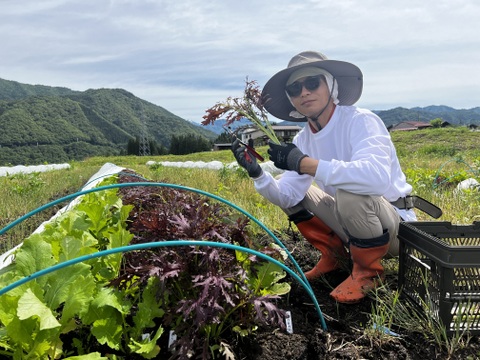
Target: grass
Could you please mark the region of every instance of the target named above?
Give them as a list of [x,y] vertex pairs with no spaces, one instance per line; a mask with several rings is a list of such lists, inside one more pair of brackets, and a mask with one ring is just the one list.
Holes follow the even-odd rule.
[[[439,322],[432,307],[432,301],[422,302],[422,311],[411,302],[401,300],[400,290],[392,290],[388,285],[384,284],[373,290],[373,296],[375,303],[369,315],[370,319],[365,332],[371,339],[379,341],[391,341],[392,337],[387,333],[393,328],[407,329],[412,333],[422,334],[425,339],[444,351],[447,360],[451,358],[458,350],[467,347],[472,337],[467,331],[463,330],[456,331],[452,334],[447,334],[446,327]],[[425,279],[426,290],[428,285]]]
[[[219,196],[247,211],[272,230],[280,230],[288,226],[287,220],[283,212],[255,192],[252,182],[242,170],[233,170],[225,169],[218,171],[204,169],[180,168],[146,165],[148,161],[219,161],[226,164],[236,161],[231,152],[227,150],[186,155],[172,155],[143,157],[135,156],[111,157],[93,157],[80,162],[70,162],[71,169],[34,174],[0,177],[0,227],[2,228],[19,217],[49,202],[78,191],[95,172],[104,164],[108,162],[131,169],[153,181],[176,184],[202,190]],[[479,179],[480,151],[478,147],[480,132],[474,132],[464,128],[447,128],[405,132],[393,132],[392,136],[403,169],[409,182],[414,188],[413,192],[436,204],[442,208],[444,215],[438,220],[449,221],[456,224],[468,224],[480,219],[480,191],[469,191],[456,194],[455,187],[461,181],[471,177]],[[52,215],[52,211],[39,215],[16,227],[0,238],[0,249],[5,250],[12,247],[33,231],[39,223]],[[427,215],[417,210],[418,219],[422,221],[434,220]],[[267,147],[262,147],[257,150],[267,158]]]
[[[243,170],[231,170],[226,168],[220,171],[204,169],[166,167],[157,165],[151,166],[145,165],[149,161],[220,161],[226,164],[236,161],[229,150],[225,151],[197,153],[192,155],[149,157],[130,156],[120,157],[100,157],[90,158],[80,162],[70,162],[70,169],[41,173],[0,177],[0,228],[43,205],[78,191],[101,166],[108,162],[133,170],[150,180],[158,182],[176,184],[201,190],[221,197],[246,211],[270,228],[283,227],[288,226],[287,221],[281,210],[275,207],[254,191],[252,182]],[[0,251],[8,250],[20,242],[33,231],[41,222],[50,218],[59,209],[57,207],[41,213],[15,227],[5,234],[0,236]],[[260,150],[266,153],[266,147]]]
[[[227,165],[235,160],[232,153],[228,150],[177,156],[170,155],[154,157],[127,156],[123,157],[100,157],[90,158],[80,162],[71,162],[71,169],[34,174],[0,177],[0,229],[16,219],[41,206],[69,194],[77,192],[102,165],[108,162],[133,170],[150,180],[195,188],[219,196],[245,210],[273,231],[283,232],[288,226],[287,218],[282,211],[255,192],[252,182],[243,170],[233,170],[225,168],[219,171],[202,169],[166,167],[158,165],[147,166],[147,161],[220,161]],[[408,181],[413,187],[413,193],[421,196],[442,208],[443,214],[439,221],[449,221],[455,224],[470,224],[474,221],[480,221],[480,191],[473,190],[458,193],[454,190],[459,182],[472,177],[480,181],[480,151],[478,147],[480,132],[473,132],[463,128],[447,128],[405,132],[393,132],[392,138],[396,146],[400,161]],[[0,236],[0,254],[19,243],[39,226],[41,222],[50,218],[58,209],[57,207],[36,215]],[[372,318],[375,323],[389,327],[397,316],[406,312],[398,304],[404,306],[395,295],[388,298],[378,296],[379,305],[372,313]],[[443,340],[451,353],[462,342],[457,339],[446,340],[440,329],[429,328],[436,342]],[[438,221],[421,212],[417,211],[419,221]],[[405,318],[400,321],[418,324],[418,319]],[[267,147],[257,149],[261,154],[267,157]]]
[[[242,170],[225,169],[218,171],[204,169],[180,168],[146,165],[148,161],[219,161],[226,164],[236,161],[231,152],[226,150],[185,155],[172,155],[143,157],[135,156],[111,157],[93,157],[80,162],[70,162],[70,169],[41,173],[0,177],[0,224],[2,228],[10,222],[42,205],[79,190],[100,167],[107,162],[131,169],[153,181],[176,184],[202,190],[219,196],[247,211],[272,230],[280,230],[288,226],[284,213],[255,192],[252,182]],[[470,177],[479,178],[480,151],[478,147],[480,132],[473,132],[463,128],[452,128],[405,132],[396,132],[392,133],[402,167],[415,193],[443,208],[444,215],[438,220],[450,221],[456,224],[468,224],[480,219],[480,193],[476,191],[468,191],[457,195],[454,190],[459,182]],[[47,219],[53,214],[49,212],[36,216],[24,224],[13,229],[6,235],[2,235],[1,248],[7,250],[33,231],[40,221]],[[434,220],[427,215],[417,210],[418,219],[422,221]],[[267,147],[262,147],[257,150],[267,158]]]

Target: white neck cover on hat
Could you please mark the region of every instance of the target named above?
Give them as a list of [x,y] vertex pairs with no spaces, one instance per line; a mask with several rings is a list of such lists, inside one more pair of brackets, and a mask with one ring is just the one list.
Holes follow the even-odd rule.
[[[323,69],[318,67],[311,66],[307,66],[297,70],[293,72],[287,80],[286,85],[289,85],[301,78],[320,75],[324,76],[332,99],[334,104],[338,104],[338,86],[337,82],[330,73]],[[287,92],[287,97],[293,105],[290,97]],[[303,115],[300,117],[304,117]]]

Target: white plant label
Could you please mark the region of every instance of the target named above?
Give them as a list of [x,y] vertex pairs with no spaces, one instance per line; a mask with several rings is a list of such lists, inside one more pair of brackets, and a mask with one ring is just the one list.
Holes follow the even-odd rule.
[[169,335],[168,347],[170,348],[174,341],[175,342],[177,338],[177,336],[173,330],[170,330]]
[[286,325],[286,329],[287,333],[292,334],[293,332],[293,325],[292,321],[291,312],[287,310],[285,320]]

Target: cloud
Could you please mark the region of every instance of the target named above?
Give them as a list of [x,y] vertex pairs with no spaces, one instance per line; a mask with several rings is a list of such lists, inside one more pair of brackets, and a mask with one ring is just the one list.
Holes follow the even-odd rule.
[[3,35],[0,63],[0,77],[25,83],[68,87],[75,90],[94,88],[123,88],[186,119],[200,122],[206,108],[227,97],[241,94],[246,76],[262,85],[276,72],[284,68],[293,55],[304,50],[320,50],[332,58],[353,62],[361,68],[365,77],[365,89],[359,105],[375,109],[443,104],[455,107],[478,107],[480,49],[478,42],[480,5],[474,0],[429,0],[419,1],[343,0],[328,2],[317,0],[302,1],[276,0],[213,1],[193,0],[66,0],[20,1],[7,0],[2,2],[0,17],[0,30]]

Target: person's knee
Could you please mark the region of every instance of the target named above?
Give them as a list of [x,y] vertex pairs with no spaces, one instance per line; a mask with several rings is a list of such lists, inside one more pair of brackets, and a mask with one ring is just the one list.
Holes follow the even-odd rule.
[[377,237],[381,235],[383,231],[388,228],[383,227],[375,211],[373,202],[370,196],[351,193],[343,190],[337,190],[335,198],[336,202],[335,215],[349,237],[353,237],[363,239],[368,239]]
[[335,210],[338,217],[345,219],[356,217],[365,207],[364,203],[367,199],[367,196],[363,195],[354,194],[343,190],[337,190],[335,196]]

